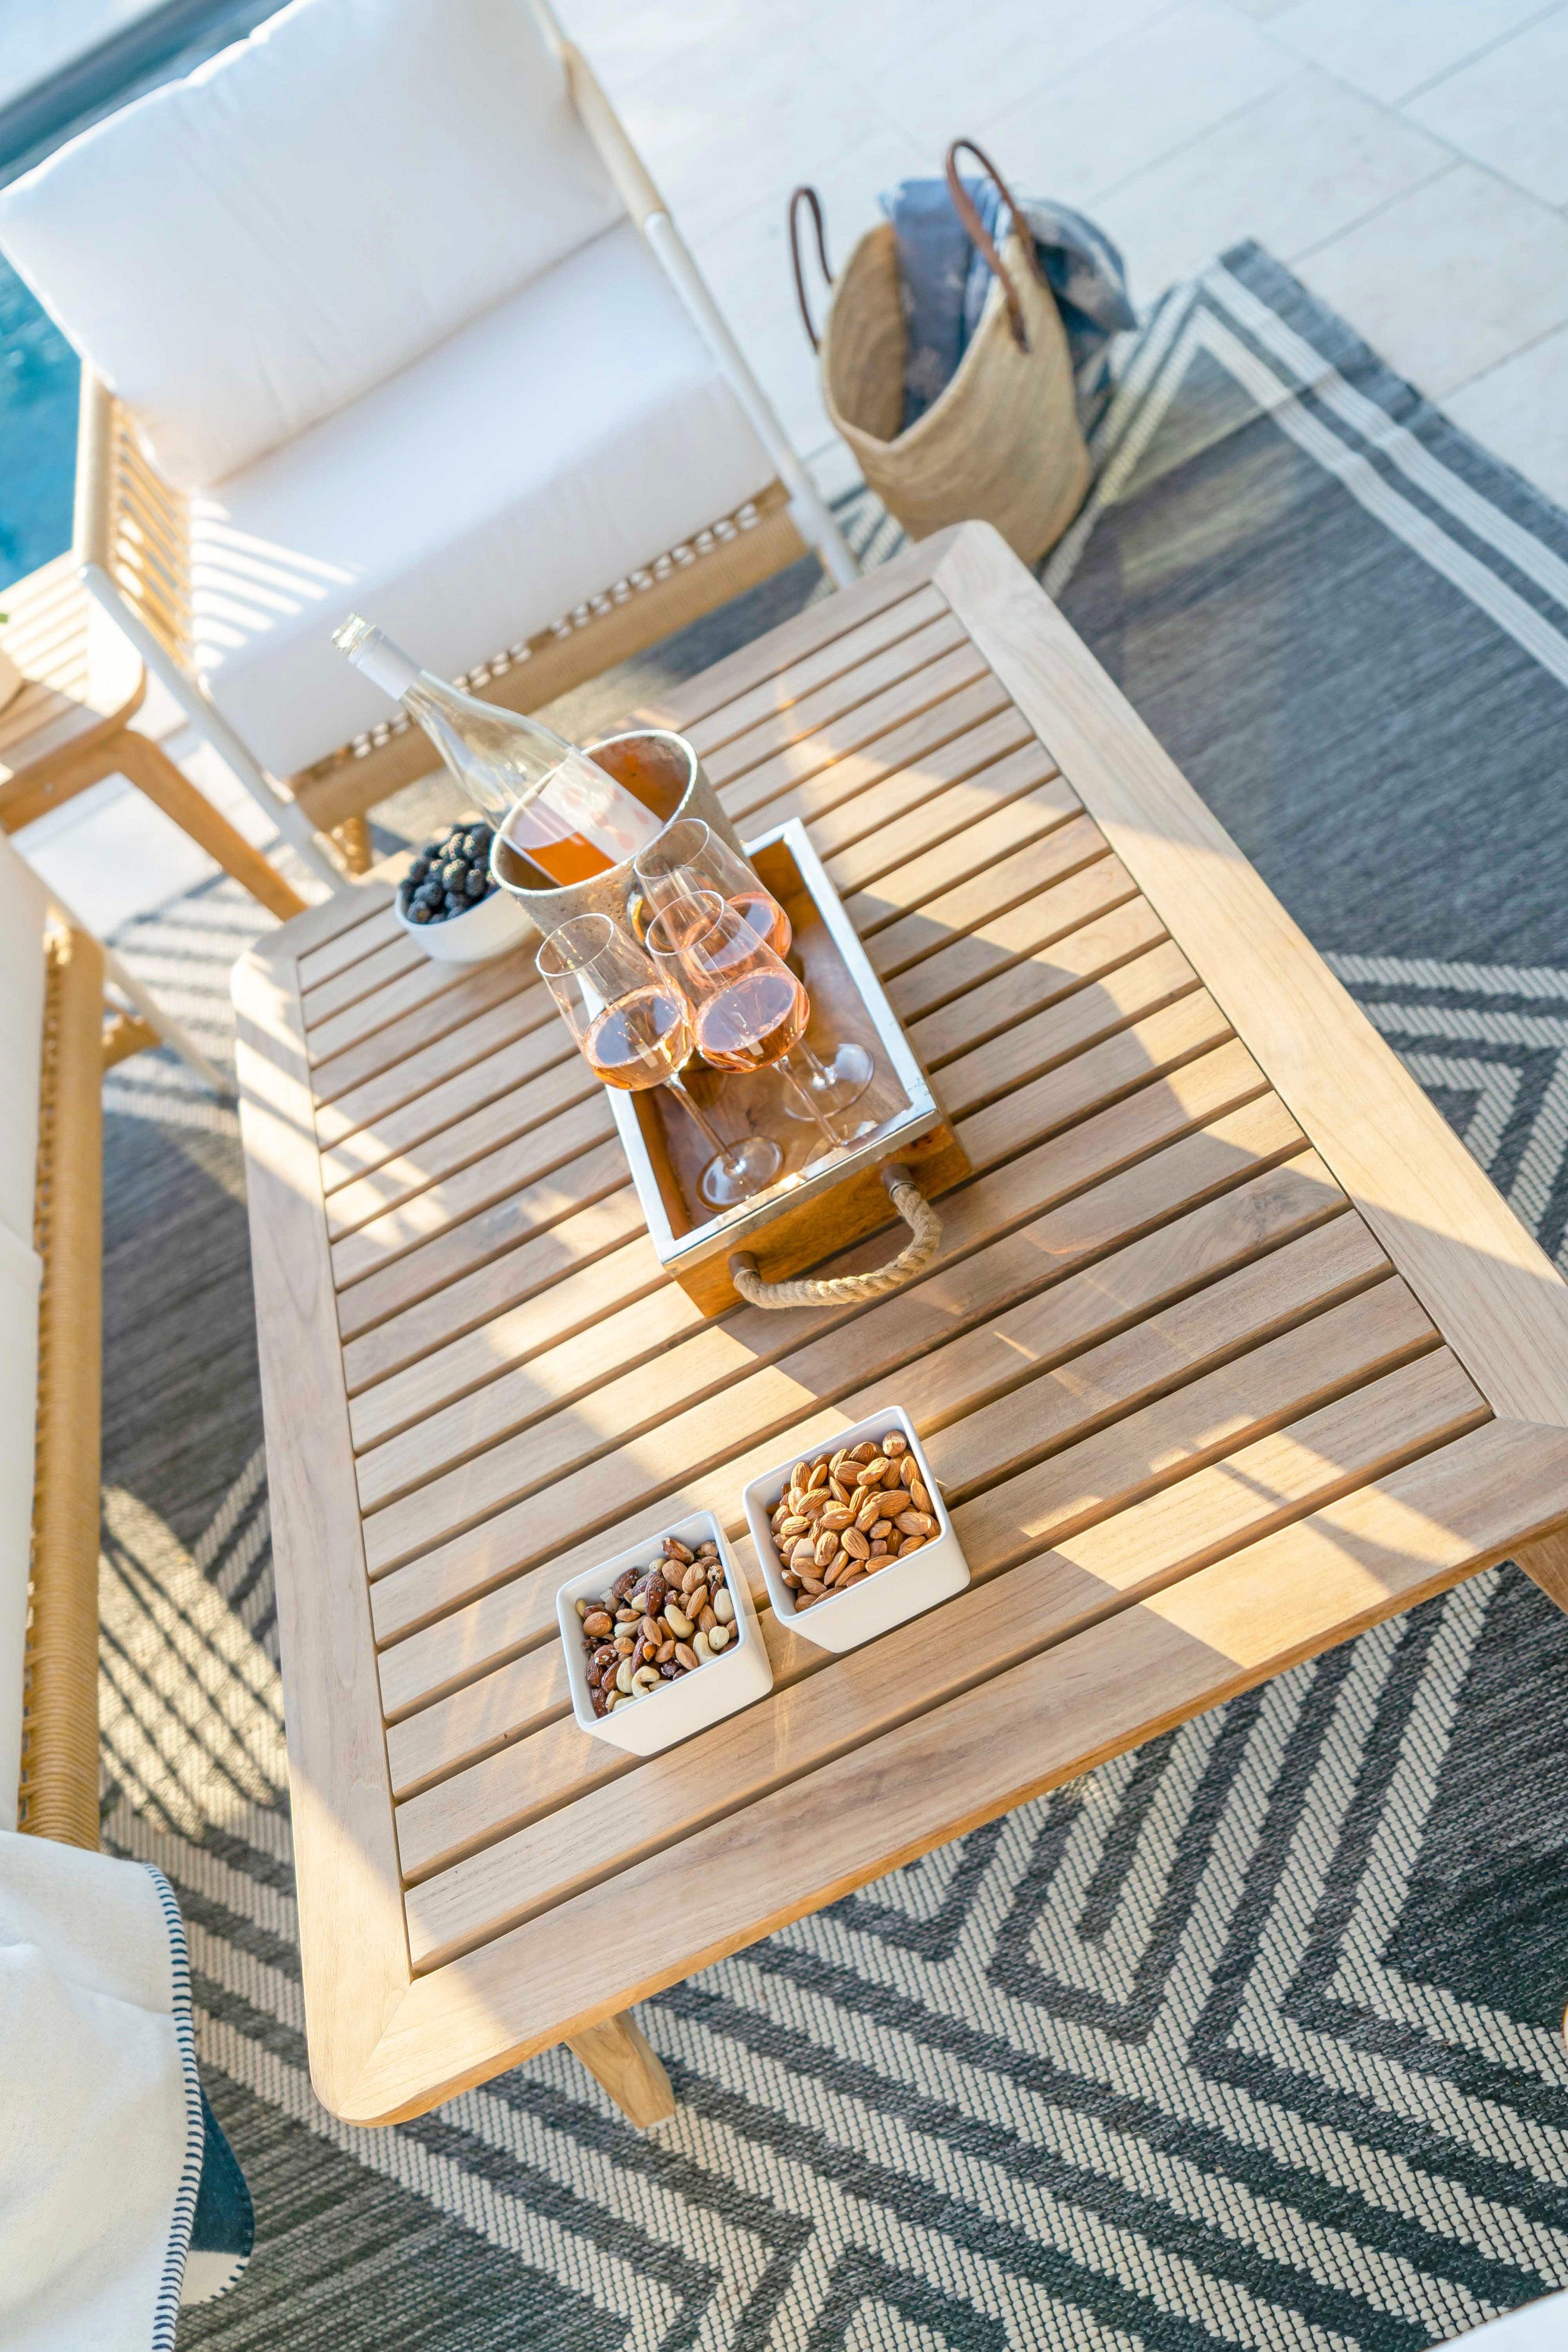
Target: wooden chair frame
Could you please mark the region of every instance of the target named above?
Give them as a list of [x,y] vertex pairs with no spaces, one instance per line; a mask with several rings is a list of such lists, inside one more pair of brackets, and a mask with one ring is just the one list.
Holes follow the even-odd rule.
[[99,1843],[98,1590],[101,1376],[102,1044],[104,953],[89,933],[62,925],[46,941],[47,967],[34,1242],[44,1263],[40,1304],[33,1547],[26,1649],[19,1826],[26,1832],[95,1850]]
[[[535,709],[649,646],[814,550],[837,587],[858,576],[854,558],[724,320],[657,188],[586,61],[537,0],[579,114],[624,204],[715,359],[778,472],[756,499],[721,518],[531,638],[496,649],[461,681],[512,709]],[[333,888],[344,880],[320,835],[342,829],[348,865],[359,872],[369,863],[363,813],[432,766],[426,741],[399,716],[322,757],[280,785],[218,710],[194,667],[188,508],[185,497],[163,481],[142,450],[129,416],[106,386],[83,366],[74,550],[83,583],[290,843]]]

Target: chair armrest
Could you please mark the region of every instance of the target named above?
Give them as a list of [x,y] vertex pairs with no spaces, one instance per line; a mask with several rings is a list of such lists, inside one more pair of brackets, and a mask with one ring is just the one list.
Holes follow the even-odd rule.
[[632,220],[643,229],[651,216],[668,214],[668,207],[626,133],[585,58],[572,42],[561,40],[560,52],[571,95],[584,126]]
[[79,571],[111,583],[115,600],[139,620],[171,664],[191,675],[188,517],[185,499],[163,480],[141,447],[124,408],[104,383],[83,364],[73,546]]

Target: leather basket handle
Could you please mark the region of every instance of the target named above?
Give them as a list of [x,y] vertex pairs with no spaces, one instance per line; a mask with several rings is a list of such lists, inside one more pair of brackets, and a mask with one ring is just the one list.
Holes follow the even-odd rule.
[[817,190],[807,184],[800,184],[793,192],[789,201],[788,222],[792,267],[797,300],[805,330],[814,352],[820,351],[820,338],[811,317],[805,279],[800,246],[799,215],[803,204],[809,208],[813,218],[817,256],[824,279],[831,289],[833,276],[826,250],[824,214]]
[[[946,178],[953,205],[970,238],[984,257],[1004,292],[1013,337],[1022,352],[1030,349],[1022,307],[1013,281],[960,176],[957,160],[963,150],[973,157],[1002,195],[1015,226],[1023,224],[1022,213],[996,166],[977,144],[966,137],[952,142],[945,158]],[[1027,228],[1020,225],[1020,241],[1031,273],[1041,289],[1050,290]]]

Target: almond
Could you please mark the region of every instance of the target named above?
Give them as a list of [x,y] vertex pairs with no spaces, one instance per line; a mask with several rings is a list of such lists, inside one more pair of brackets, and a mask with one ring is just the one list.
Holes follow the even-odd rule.
[[841,1539],[843,1550],[852,1559],[862,1560],[868,1557],[870,1547],[866,1536],[857,1528],[849,1528],[845,1531]]
[[869,1461],[866,1462],[858,1473],[857,1484],[863,1488],[881,1485],[889,1466],[887,1459],[879,1454],[873,1454]]
[[843,1502],[831,1505],[822,1513],[820,1524],[823,1529],[840,1532],[854,1525],[856,1518],[856,1511]]
[[918,1474],[918,1467],[912,1454],[906,1454],[900,1462],[899,1466],[900,1478],[904,1486],[911,1489]]
[[868,1463],[877,1455],[878,1448],[868,1440],[849,1450],[846,1458],[864,1465]]
[[838,1553],[840,1541],[839,1537],[831,1530],[826,1530],[818,1536],[815,1549],[815,1561],[819,1570],[826,1567]]
[[908,1440],[900,1431],[895,1430],[889,1433],[882,1441],[881,1450],[886,1456],[892,1457],[905,1454],[908,1448]]
[[931,1500],[928,1490],[918,1476],[909,1482],[909,1493],[915,1508],[923,1513],[930,1515],[932,1509]]

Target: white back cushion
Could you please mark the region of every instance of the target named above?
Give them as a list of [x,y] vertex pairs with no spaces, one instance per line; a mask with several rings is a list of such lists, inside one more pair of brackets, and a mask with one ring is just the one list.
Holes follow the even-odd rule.
[[624,215],[572,104],[562,70],[527,0],[295,0],[244,42],[98,123],[0,193],[0,245],[73,342],[132,411],[158,468],[182,488],[209,487],[346,404]]

